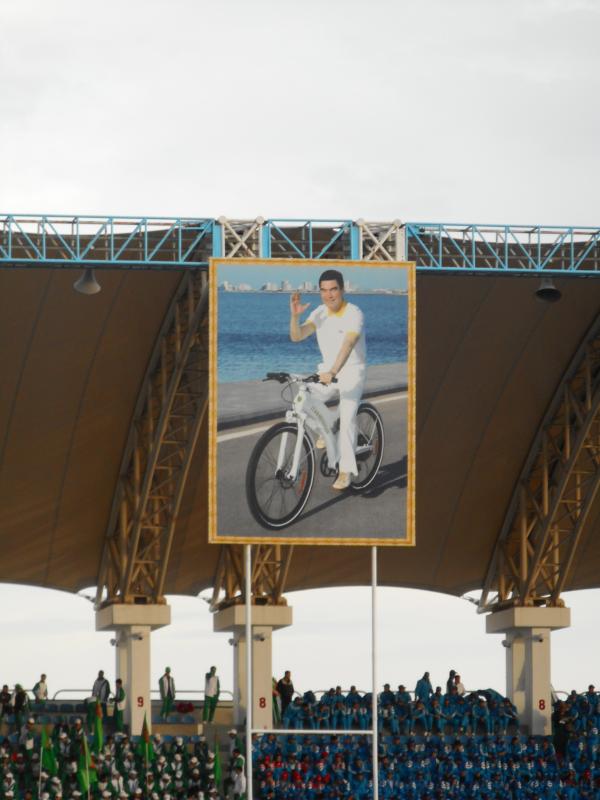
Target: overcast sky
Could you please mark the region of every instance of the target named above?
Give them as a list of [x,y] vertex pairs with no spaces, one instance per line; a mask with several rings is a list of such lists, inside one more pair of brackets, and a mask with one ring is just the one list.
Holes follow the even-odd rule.
[[0,7],[0,129],[3,157],[0,203],[1,211],[229,216],[233,217],[278,216],[574,224],[597,225],[595,198],[598,174],[600,4],[594,0],[217,0],[106,0],[101,4],[71,0],[2,0]]
[[[600,5],[596,0],[238,0],[104,0],[103,4],[71,0],[2,0],[0,7],[0,212],[314,218],[598,225]],[[463,600],[410,591],[381,591],[382,681],[413,683],[426,668],[441,683],[451,667],[461,671],[468,686],[504,686],[504,654],[499,638],[484,635],[484,620]],[[85,600],[42,590],[0,585],[0,603],[3,609],[0,681],[32,683],[42,669],[49,673],[51,688],[88,688],[98,667],[113,670],[109,635],[93,633],[92,608]],[[293,628],[276,634],[275,673],[291,668],[299,688],[369,682],[368,591],[335,591],[291,595],[297,619]],[[199,687],[205,667],[215,662],[231,687],[231,652],[226,635],[211,635],[207,605],[197,599],[173,599],[174,625],[154,635],[154,678],[170,663],[180,686]],[[554,684],[563,689],[588,685],[600,657],[597,627],[599,592],[569,596],[575,627],[554,635]]]

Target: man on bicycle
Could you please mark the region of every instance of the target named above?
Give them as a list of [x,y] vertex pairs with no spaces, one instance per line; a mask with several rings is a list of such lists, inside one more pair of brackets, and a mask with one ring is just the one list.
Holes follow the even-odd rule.
[[[299,291],[291,294],[290,301],[290,337],[293,342],[299,342],[316,333],[322,359],[318,369],[321,384],[314,386],[325,402],[339,394],[340,427],[338,437],[338,477],[331,488],[340,491],[349,487],[352,475],[358,475],[355,455],[356,433],[356,416],[364,386],[366,371],[366,350],[363,314],[357,306],[346,301],[344,295],[344,279],[339,271],[331,269],[322,273],[319,279],[319,286],[322,304],[312,311],[304,324],[300,324],[300,317],[311,304],[301,304]],[[316,447],[324,447],[324,442],[319,438]],[[337,383],[331,383],[337,377]]]

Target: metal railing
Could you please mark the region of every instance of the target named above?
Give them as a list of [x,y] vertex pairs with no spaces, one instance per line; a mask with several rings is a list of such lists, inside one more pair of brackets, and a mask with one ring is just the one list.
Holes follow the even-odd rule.
[[[74,697],[63,697],[65,701],[81,702],[92,695],[90,689],[63,688],[56,691],[52,696],[51,701],[57,700],[61,694],[77,695]],[[188,700],[197,699],[204,701],[204,690],[194,689],[178,689],[176,700],[184,702]],[[220,699],[229,702],[233,702],[233,692],[229,690],[221,690],[220,695]],[[159,690],[151,689],[151,699],[160,700],[160,694]],[[26,691],[31,692],[31,690]]]

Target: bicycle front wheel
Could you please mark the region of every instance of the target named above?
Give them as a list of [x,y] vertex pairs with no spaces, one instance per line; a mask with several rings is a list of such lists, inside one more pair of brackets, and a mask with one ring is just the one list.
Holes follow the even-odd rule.
[[375,407],[368,403],[361,403],[356,416],[357,434],[357,442],[355,452],[356,461],[359,475],[352,479],[351,485],[354,490],[360,491],[367,488],[373,481],[379,469],[383,457],[384,445],[384,430],[381,416]]
[[271,529],[279,529],[292,523],[301,513],[305,506],[313,486],[315,470],[314,452],[308,434],[304,434],[301,444],[299,462],[296,477],[290,477],[298,436],[298,428],[290,423],[279,423],[265,432],[255,445],[249,461],[246,476],[246,495],[248,505],[253,517],[261,526]]

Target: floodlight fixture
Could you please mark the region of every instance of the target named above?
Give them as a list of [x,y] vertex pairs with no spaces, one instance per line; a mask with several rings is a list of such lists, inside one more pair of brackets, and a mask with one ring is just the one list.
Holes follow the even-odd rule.
[[548,277],[543,277],[541,281],[540,285],[535,292],[536,297],[542,302],[551,303],[557,302],[562,298],[562,293],[555,285],[552,279]]
[[73,284],[73,288],[78,292],[85,295],[93,295],[99,293],[101,290],[101,286],[96,280],[93,268],[85,268],[83,275]]

